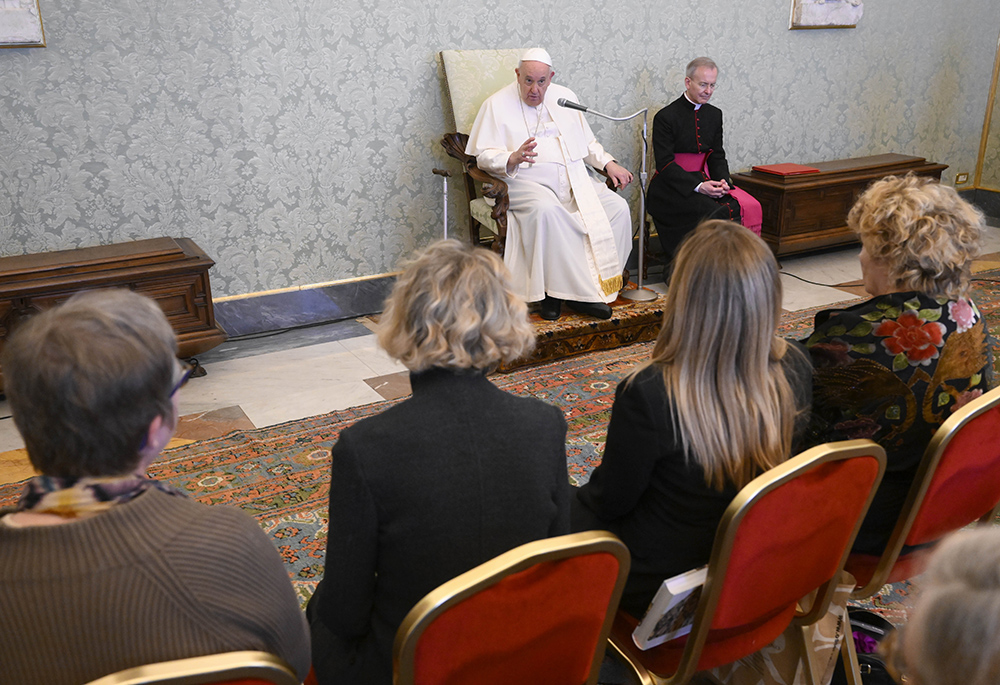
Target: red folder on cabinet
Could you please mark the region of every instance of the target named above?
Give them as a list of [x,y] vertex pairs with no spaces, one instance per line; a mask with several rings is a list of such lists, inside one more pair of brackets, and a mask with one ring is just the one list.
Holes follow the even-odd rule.
[[765,173],[783,176],[795,175],[813,173],[818,173],[820,170],[814,167],[792,163],[782,163],[777,164],[752,166],[752,170]]

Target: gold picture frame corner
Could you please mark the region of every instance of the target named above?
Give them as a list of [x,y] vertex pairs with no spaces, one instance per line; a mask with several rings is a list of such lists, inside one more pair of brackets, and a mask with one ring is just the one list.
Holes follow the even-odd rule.
[[831,24],[817,25],[795,24],[795,15],[796,5],[801,4],[801,0],[790,0],[789,9],[789,30],[809,30],[832,29],[852,29],[857,28],[857,24]]
[[[47,47],[47,41],[45,35],[44,23],[42,18],[39,0],[34,0],[35,10],[35,14],[37,17],[40,40],[31,42],[21,41],[16,41],[3,35],[3,29],[0,27],[0,49],[21,48],[43,48]],[[6,7],[4,11],[16,11]],[[25,10],[26,13],[30,13],[30,10]]]

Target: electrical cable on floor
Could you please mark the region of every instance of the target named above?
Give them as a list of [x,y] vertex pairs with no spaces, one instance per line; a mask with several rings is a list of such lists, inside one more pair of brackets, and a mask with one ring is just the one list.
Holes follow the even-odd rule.
[[779,270],[779,274],[786,275],[792,277],[809,284],[826,287],[837,288],[842,286],[835,284],[831,284],[821,283],[809,280],[797,275],[787,272]]
[[[311,328],[346,320],[348,319],[339,319],[335,320],[314,322],[276,330],[239,336],[235,336],[227,338],[226,342],[237,342],[267,338],[272,337],[292,331]],[[207,375],[208,371],[195,357],[189,357],[184,359],[193,367],[190,378],[198,378]]]
[[[790,276],[806,283],[819,286],[835,288],[848,287],[858,287],[856,286],[847,286],[844,284],[829,284],[812,281],[786,271],[779,271],[779,274]],[[977,282],[1000,283],[1000,279],[996,279],[976,278],[974,277],[970,279],[973,282]]]
[[330,324],[337,323],[351,319],[355,319],[360,317],[346,317],[348,318],[321,321],[302,324],[285,328],[257,333],[250,333],[238,336],[229,337],[225,342],[241,342],[241,341],[262,339],[272,337],[293,331],[306,329]]
[[227,338],[226,342],[237,342],[249,340],[263,339],[276,336],[294,330],[294,327],[256,333],[251,333],[238,336],[232,336]]
[[190,378],[197,378],[204,377],[208,373],[204,366],[202,366],[198,359],[194,357],[189,357],[184,360],[191,366]]

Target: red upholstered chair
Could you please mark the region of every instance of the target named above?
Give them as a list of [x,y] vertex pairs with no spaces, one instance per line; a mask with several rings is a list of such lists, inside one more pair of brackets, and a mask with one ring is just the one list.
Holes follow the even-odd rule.
[[952,414],[935,433],[927,448],[899,518],[882,556],[851,554],[845,568],[854,575],[859,585],[852,597],[865,598],[875,594],[887,583],[897,582],[919,574],[929,555],[926,548],[901,556],[903,546],[916,546],[937,541],[949,533],[977,520],[992,521],[1000,500],[1000,387],[974,400]]
[[[857,599],[871,597],[886,584],[904,580],[920,573],[929,558],[930,548],[925,547],[905,555],[901,553],[904,546],[927,545],[975,521],[992,522],[1000,507],[1000,387],[987,393],[954,412],[936,431],[925,452],[896,525],[881,556],[850,554],[845,567],[858,580],[858,587],[851,595]],[[859,683],[856,657],[853,658],[848,677],[853,673]]]
[[299,681],[293,670],[283,659],[267,652],[251,651],[240,651],[182,659],[140,666],[117,672],[91,682],[86,685],[286,685],[299,685]]
[[[637,648],[631,635],[639,621],[624,612],[619,611],[612,629],[612,647],[631,665],[642,684],[685,684],[697,672],[736,661],[771,643],[795,621],[804,628],[825,615],[850,548],[885,469],[885,452],[871,440],[851,440],[814,447],[759,476],[741,490],[726,511],[718,527],[708,567],[708,573],[690,634],[643,652]],[[798,610],[797,603],[818,589],[808,611]],[[813,681],[809,661],[805,659],[805,674]],[[796,632],[804,640],[803,630]]]
[[466,685],[522,684],[571,685],[596,684],[612,620],[629,570],[629,551],[614,535],[601,531],[590,531],[525,544],[461,575],[431,592],[409,612],[396,634],[393,655],[395,685]]

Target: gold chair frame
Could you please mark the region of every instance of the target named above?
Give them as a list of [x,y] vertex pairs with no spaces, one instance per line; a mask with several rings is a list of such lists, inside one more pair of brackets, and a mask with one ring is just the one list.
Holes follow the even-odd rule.
[[[1000,386],[975,399],[949,416],[935,432],[928,444],[899,518],[870,581],[852,593],[852,599],[862,599],[875,595],[886,583],[889,575],[899,556],[925,497],[931,481],[945,450],[956,434],[967,424],[982,414],[1000,406]],[[980,519],[980,523],[990,523],[1000,511],[1000,502]]]
[[[949,416],[935,432],[927,446],[896,525],[869,581],[852,592],[851,599],[864,599],[874,596],[887,583],[891,572],[897,562],[944,452],[954,437],[969,423],[986,412],[1000,408],[1000,386],[975,399]],[[842,654],[847,678],[849,685],[862,685],[859,663],[853,642],[848,640],[847,649]],[[979,525],[990,524],[1000,512],[1000,502],[978,520]]]
[[590,675],[585,685],[596,685],[614,617],[626,580],[630,565],[630,557],[627,547],[612,533],[605,531],[587,531],[527,543],[505,553],[445,583],[425,596],[405,617],[396,634],[393,651],[394,685],[411,685],[415,683],[414,661],[418,643],[425,630],[440,614],[469,597],[489,588],[506,578],[538,564],[595,553],[609,553],[618,560],[619,570],[591,664]]
[[120,671],[92,681],[86,685],[201,685],[247,679],[265,680],[276,685],[300,685],[300,681],[288,663],[276,655],[261,651],[237,651],[227,653],[215,654],[144,665]]
[[[808,610],[799,609],[791,622],[800,629],[794,632],[805,654],[806,627],[816,622],[827,612],[853,542],[885,471],[886,457],[884,449],[869,439],[827,443],[805,451],[757,477],[741,490],[727,508],[718,527],[708,567],[707,577],[688,638],[676,672],[668,677],[652,673],[640,662],[635,644],[620,644],[612,637],[611,646],[632,669],[642,685],[680,685],[687,682],[695,675],[702,650],[710,630],[713,616],[720,597],[733,545],[741,522],[757,501],[776,488],[826,463],[860,457],[874,457],[878,462],[878,473],[840,559],[837,572],[818,588]],[[808,683],[816,684],[816,678],[808,657],[802,659]]]

